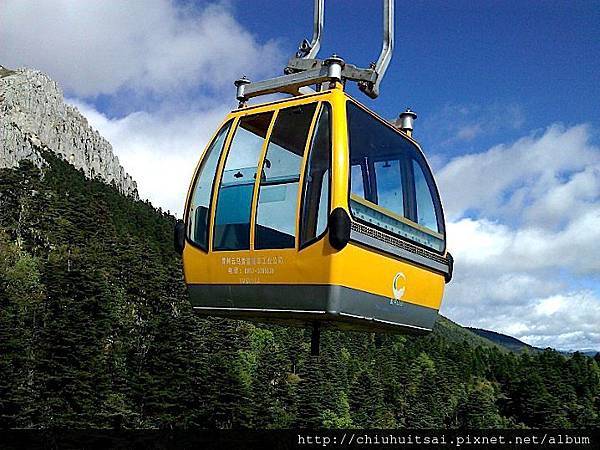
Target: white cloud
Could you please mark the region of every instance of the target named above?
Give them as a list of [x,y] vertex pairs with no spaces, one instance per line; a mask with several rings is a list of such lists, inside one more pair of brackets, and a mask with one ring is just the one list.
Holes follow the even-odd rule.
[[555,272],[526,272],[518,270],[501,274],[479,272],[476,267],[464,268],[448,287],[443,313],[462,324],[496,331],[513,336],[535,346],[568,349],[600,348],[600,296],[590,290],[582,290],[570,285],[569,280],[561,280]]
[[[548,189],[544,195],[534,200],[525,210],[523,216],[526,223],[538,223],[547,228],[555,228],[564,224],[565,217],[578,217],[585,214],[590,204],[597,202],[600,192],[600,164],[586,166],[582,171],[571,175],[566,182],[556,184]],[[522,200],[516,203],[523,203]]]
[[449,247],[457,259],[469,265],[477,266],[481,269],[490,267],[496,270],[530,270],[567,268],[576,274],[598,274],[600,270],[600,205],[590,205],[579,217],[573,217],[565,228],[559,231],[552,232],[536,226],[528,226],[514,229],[505,224],[494,222],[484,218],[476,219],[465,218],[448,224]]
[[232,81],[244,73],[250,76],[261,76],[271,72],[280,58],[280,53],[275,42],[261,43],[237,22],[226,5],[222,3],[209,5],[198,11],[180,6],[169,0],[113,0],[93,1],[67,0],[3,0],[0,4],[0,61],[8,67],[27,66],[42,70],[58,81],[72,94],[86,97],[101,94],[113,94],[122,89],[174,94],[174,92],[199,87],[230,87],[233,93]]
[[[587,125],[582,125],[566,128],[560,125],[552,125],[540,136],[534,135],[523,138],[510,145],[498,145],[484,152],[456,157],[439,171],[438,177],[445,202],[445,208],[450,220],[457,220],[467,211],[474,210],[489,217],[521,217],[531,203],[538,203],[539,214],[550,214],[557,201],[550,198],[543,202],[538,202],[550,191],[559,187],[574,194],[593,197],[593,187],[597,185],[598,179],[597,172],[600,167],[600,149],[589,143],[590,134]],[[579,175],[586,180],[575,181],[573,186],[565,187],[564,174],[569,174],[573,177],[587,170],[592,171],[586,175]],[[553,192],[556,198],[560,197],[561,190]]]
[[457,140],[468,141],[472,140],[483,132],[481,123],[474,123],[476,124],[471,124],[460,126],[456,134]]
[[600,299],[589,291],[577,291],[565,294],[559,294],[549,297],[540,299],[536,301],[531,315],[527,317],[527,329],[520,333],[520,337],[534,345],[543,347],[552,346],[567,349],[600,348],[600,342]]
[[[69,102],[76,105],[89,120],[112,145],[123,166],[137,182],[140,196],[151,200],[153,204],[180,214],[193,170],[205,145],[228,110],[236,105],[233,81],[243,74],[256,78],[276,74],[283,66],[283,58],[276,42],[262,42],[237,22],[227,1],[194,6],[167,0],[106,0],[98,2],[67,0],[6,0],[0,3],[0,63],[10,67],[29,66],[46,72],[66,90]],[[92,102],[102,93],[102,113]],[[107,112],[122,111],[127,115],[112,117]]]
[[[455,257],[455,278],[448,287],[443,312],[463,324],[496,330],[512,335],[536,346],[551,346],[562,349],[585,348],[600,348],[600,277],[600,149],[590,144],[590,129],[583,125],[567,128],[554,124],[542,134],[535,134],[508,145],[501,145],[480,153],[457,157],[440,170],[438,179],[450,218],[448,225],[448,247]],[[582,289],[577,282],[582,279],[596,290]]]
[[136,112],[122,118],[110,119],[89,105],[77,100],[68,100],[73,104],[87,117],[91,126],[97,129],[112,145],[122,164],[137,182],[140,198],[150,199],[152,203],[181,217],[185,197],[195,166],[211,136],[225,116],[228,107],[221,106],[201,111],[197,110],[174,115],[165,111],[156,112],[152,114],[145,112]]

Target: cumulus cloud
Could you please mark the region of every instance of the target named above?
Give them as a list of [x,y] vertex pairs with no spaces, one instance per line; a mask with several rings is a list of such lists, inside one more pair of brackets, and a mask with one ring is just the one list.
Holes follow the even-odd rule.
[[580,290],[546,296],[511,305],[510,308],[494,308],[492,317],[488,312],[478,320],[478,326],[495,330],[518,338],[532,345],[543,348],[550,347],[566,350],[599,348],[600,340],[600,329],[598,325],[600,321],[600,298],[591,291]]
[[99,112],[93,106],[72,98],[69,102],[75,105],[88,119],[91,126],[99,131],[112,145],[122,164],[137,182],[141,199],[150,199],[152,203],[181,217],[187,189],[197,162],[206,144],[228,111],[226,105],[203,110],[192,110],[174,115],[169,111],[158,111],[151,114],[143,111],[133,113],[121,118],[110,118]]
[[125,89],[155,93],[167,93],[199,87],[218,88],[229,84],[243,73],[252,76],[262,76],[270,72],[281,56],[276,42],[261,43],[235,20],[227,6],[222,3],[209,5],[198,11],[167,0],[107,0],[94,2],[71,0],[3,0],[0,5],[0,61],[7,66],[25,66],[39,68],[61,82],[69,94],[86,97],[115,93]]
[[207,3],[200,6],[166,0],[146,0],[87,2],[71,0],[4,0],[0,4],[0,62],[8,67],[26,66],[42,70],[58,82],[68,95],[68,101],[77,107],[112,145],[122,164],[138,183],[139,195],[176,214],[181,214],[186,190],[199,155],[229,108],[235,106],[233,81],[244,73],[252,78],[271,76],[283,67],[283,58],[277,42],[259,40],[237,22],[228,1]]
[[[455,278],[448,288],[444,312],[461,323],[504,332],[541,347],[550,346],[563,349],[586,348],[600,348],[600,257],[600,188],[600,149],[590,143],[590,128],[584,125],[569,127],[554,125],[544,131],[518,140],[512,144],[496,146],[484,152],[456,157],[439,171],[438,177],[450,219],[448,225],[448,245],[455,257]],[[593,289],[582,289],[577,282],[582,276]]]
[[494,222],[484,218],[476,219],[468,218],[448,223],[449,246],[454,249],[455,256],[470,265],[476,265],[481,269],[491,267],[495,269],[513,270],[559,269],[567,267],[576,274],[596,274],[600,272],[600,210],[600,206],[591,206],[581,215],[572,219],[564,229],[554,232],[549,232],[538,226],[530,226],[514,229],[502,223]]
[[235,106],[233,81],[244,73],[252,78],[271,76],[283,67],[281,52],[276,41],[261,42],[236,21],[228,2],[207,3],[199,7],[167,0],[146,0],[87,2],[71,0],[4,0],[0,5],[0,62],[8,67],[27,66],[41,70],[57,81],[70,97],[67,101],[77,106],[90,122],[112,145],[122,164],[137,182],[140,196],[180,216],[189,181],[202,150],[229,108]]
[[[488,217],[529,219],[541,225],[543,215],[546,223],[556,223],[556,217],[552,217],[553,212],[563,215],[568,206],[560,203],[569,194],[575,195],[575,200],[586,202],[598,197],[598,171],[600,167],[600,149],[590,143],[590,130],[585,124],[566,128],[561,125],[552,125],[540,135],[536,134],[522,138],[510,145],[502,144],[481,153],[460,156],[453,159],[439,171],[438,178],[444,197],[446,210],[450,219],[455,220],[468,211],[474,211]],[[530,205],[535,205],[536,210],[523,214]],[[548,196],[549,190],[554,195]]]

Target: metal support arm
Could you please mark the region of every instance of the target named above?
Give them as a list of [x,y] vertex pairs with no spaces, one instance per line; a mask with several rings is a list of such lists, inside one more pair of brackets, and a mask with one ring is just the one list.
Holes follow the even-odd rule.
[[236,81],[235,84],[237,88],[237,98],[240,102],[244,102],[250,98],[262,95],[277,93],[287,93],[293,95],[299,95],[301,88],[311,85],[329,82],[341,81],[343,77],[343,72],[344,62],[341,58],[333,57],[319,63],[315,68],[297,72],[266,80],[253,83],[244,78]]
[[347,64],[335,54],[331,57],[325,60],[316,59],[321,43],[324,13],[324,0],[315,0],[313,34],[311,42],[304,40],[295,56],[290,59],[284,71],[286,75],[254,83],[244,78],[236,81],[238,101],[244,103],[247,99],[261,95],[277,93],[287,93],[293,95],[299,95],[306,92],[308,86],[321,84],[327,81],[342,81],[350,80],[358,82],[359,88],[367,95],[372,98],[378,98],[380,84],[387,69],[392,56],[394,45],[394,0],[383,0],[383,39],[382,50],[376,63],[372,63],[369,68],[360,68],[351,64]]
[[377,74],[377,78],[375,82],[371,84],[367,83],[359,83],[359,88],[367,95],[372,98],[376,98],[379,94],[379,87],[382,80],[387,69],[393,53],[394,45],[394,20],[395,15],[394,8],[394,0],[383,0],[383,7],[384,11],[383,18],[383,41],[381,53],[375,65],[374,70]]
[[[342,72],[342,78],[347,80],[360,81],[368,83],[375,83],[377,76],[375,69],[363,69],[351,64],[349,64],[344,62]],[[317,59],[290,58],[287,68],[291,69],[290,72],[300,72],[314,69],[314,68],[324,64],[324,61]]]
[[316,69],[285,75],[267,80],[246,84],[241,92],[238,89],[237,100],[243,101],[257,96],[278,93],[287,93],[293,95],[299,95],[299,87],[308,86],[312,84],[321,83],[330,80],[327,68],[321,67]]

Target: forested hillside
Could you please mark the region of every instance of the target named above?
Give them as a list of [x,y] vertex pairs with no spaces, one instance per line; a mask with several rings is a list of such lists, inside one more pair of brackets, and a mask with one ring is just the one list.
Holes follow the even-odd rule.
[[476,328],[470,328],[469,326],[468,330],[476,334],[500,345],[512,351],[519,352],[523,351],[534,352],[541,351],[541,349],[534,347],[511,336],[509,336],[496,332],[488,330]]
[[228,428],[233,427],[281,428],[286,427],[594,427],[600,426],[600,371],[597,360],[576,354],[569,358],[553,351],[515,354],[444,320],[430,336],[419,338],[344,332],[323,332],[320,357],[310,356],[310,336],[307,330],[253,325],[246,322],[199,318],[192,313],[184,291],[179,256],[172,250],[173,217],[145,203],[121,196],[115,188],[86,178],[67,163],[46,154],[50,166],[42,172],[25,160],[19,168],[0,170],[0,427],[145,428],[188,427]]

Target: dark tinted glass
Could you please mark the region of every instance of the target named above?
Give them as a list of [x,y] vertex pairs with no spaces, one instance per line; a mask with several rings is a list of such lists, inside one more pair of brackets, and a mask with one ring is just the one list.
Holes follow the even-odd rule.
[[402,175],[400,158],[391,158],[380,161],[375,161],[373,165],[374,167],[377,192],[377,204],[399,215],[404,216],[404,203]]
[[417,161],[413,159],[413,169],[415,184],[415,189],[417,213],[417,220],[420,225],[437,232],[439,231],[437,216],[435,208],[432,194],[424,173],[421,167]]
[[398,132],[349,101],[347,108],[349,135],[351,176],[351,194],[349,202],[352,215],[356,218],[382,229],[439,251],[444,249],[444,241],[440,236],[425,231],[420,227],[415,226],[415,222],[433,231],[443,233],[438,225],[438,214],[441,210],[438,197],[433,195],[433,182],[424,160],[413,143]]
[[405,216],[402,167],[403,161],[412,150],[412,144],[405,139],[396,132],[375,119],[369,114],[351,103],[347,103],[350,146],[351,169],[351,189],[354,194],[364,198],[372,203],[377,204],[397,215]]
[[329,207],[329,183],[331,143],[330,108],[328,104],[324,103],[316,126],[308,159],[304,183],[300,245],[304,244],[321,235],[326,230]]
[[[359,163],[353,163],[351,167],[351,193],[355,194],[361,197],[366,197],[363,180],[363,169]],[[366,175],[366,168],[364,172]]]

